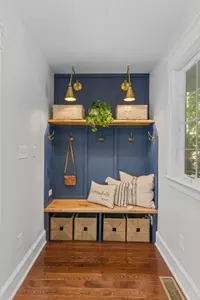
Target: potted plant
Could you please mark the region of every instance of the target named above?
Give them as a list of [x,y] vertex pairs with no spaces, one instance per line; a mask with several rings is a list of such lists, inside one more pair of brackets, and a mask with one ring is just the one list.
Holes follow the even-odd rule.
[[113,121],[114,120],[112,114],[111,105],[107,103],[100,100],[96,101],[98,102],[93,102],[92,106],[88,109],[88,116],[86,117],[86,121],[88,125],[92,126],[92,132],[96,132],[98,130],[96,126],[109,127],[109,126]]

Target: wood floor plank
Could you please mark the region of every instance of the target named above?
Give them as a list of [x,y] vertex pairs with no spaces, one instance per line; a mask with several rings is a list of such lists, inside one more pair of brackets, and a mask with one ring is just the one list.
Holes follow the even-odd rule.
[[[155,295],[154,290],[155,292],[155,286],[152,286],[145,290],[146,289],[135,289],[113,288],[82,288],[58,287],[53,287],[51,286],[47,287],[43,286],[39,288],[38,287],[34,288],[23,288],[20,290],[20,294],[23,295],[27,295],[28,298],[30,294],[31,295],[39,296],[42,295],[55,295],[55,297],[58,293],[60,296],[67,296],[69,297],[73,295],[74,299],[79,298],[100,297],[110,298],[123,297],[133,297],[137,299],[138,298],[151,298]],[[165,294],[162,287],[157,285],[156,289],[157,291],[157,295],[164,296]]]
[[158,252],[154,245],[138,243],[137,244],[129,243],[78,243],[74,242],[58,243],[48,243],[36,261],[18,292],[13,300],[54,300],[87,299],[91,300],[110,299],[120,300],[124,299],[151,300],[166,300],[168,299],[158,277],[161,276],[171,276],[169,269]]
[[[76,299],[72,296],[71,297],[65,296],[53,295],[55,296],[44,295],[46,296],[29,296],[28,299],[26,295],[17,295],[15,298],[15,300],[48,300],[72,300]],[[167,300],[169,299],[165,297],[167,296],[154,296],[151,298],[143,298],[125,297],[115,297],[114,300],[130,300],[134,299],[139,300]],[[99,297],[90,297],[86,299],[93,300],[98,300],[113,299],[111,298],[110,298],[98,296]],[[78,299],[82,299],[80,298],[75,298]]]

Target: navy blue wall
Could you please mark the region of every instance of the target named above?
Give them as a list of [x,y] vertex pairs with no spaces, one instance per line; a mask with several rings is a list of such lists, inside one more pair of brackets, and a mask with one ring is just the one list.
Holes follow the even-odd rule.
[[154,138],[153,141],[149,140],[148,153],[148,170],[149,174],[155,174],[155,180],[154,197],[156,208],[158,208],[158,135],[155,123],[154,125],[149,126],[149,129],[151,134]]
[[48,138],[51,133],[51,127],[52,126],[48,125],[47,126],[44,138],[44,204],[45,208],[48,204],[48,202],[52,200],[52,196],[53,195],[49,196],[49,191],[52,187],[53,173],[53,144]]
[[[93,101],[101,100],[109,103],[112,105],[113,115],[115,115],[115,109],[117,104],[124,104],[123,100],[125,93],[121,90],[120,86],[122,82],[126,79],[124,74],[84,74],[75,76],[81,81],[83,85],[83,89],[77,93],[77,100],[75,104],[81,104],[87,109],[90,107]],[[133,89],[136,95],[136,99],[135,104],[149,104],[149,74],[132,74],[131,77]],[[69,75],[57,74],[55,77],[54,96],[54,100],[55,104],[66,104],[64,98],[69,81]]]
[[[52,185],[54,198],[87,198],[91,180],[101,183],[105,182],[106,176],[111,176],[115,178],[119,178],[119,170],[121,170],[137,176],[157,172],[156,167],[157,165],[156,140],[153,145],[148,138],[148,130],[153,131],[153,127],[112,127],[100,130],[105,140],[102,144],[98,141],[99,133],[92,133],[90,127],[72,126],[52,126],[51,130],[55,130],[55,140],[46,142],[51,144],[51,161],[48,174],[51,174],[52,178],[48,178],[46,186]],[[122,75],[97,75],[76,75],[83,85],[83,90],[77,93],[77,100],[75,104],[83,104],[86,109],[95,101],[98,99],[109,102],[112,106],[113,113],[115,117],[115,109],[117,104],[126,104],[123,100],[124,96],[124,92],[120,90],[120,85],[126,76]],[[77,185],[73,187],[64,186],[63,175],[68,139],[71,134],[74,138],[73,143],[76,161],[77,179]],[[136,96],[136,100],[133,104],[149,104],[149,74],[132,74],[132,83]],[[55,104],[67,104],[64,99],[69,79],[69,75],[55,75]],[[127,140],[132,132],[135,142],[131,143]],[[71,164],[68,172],[70,172]]]

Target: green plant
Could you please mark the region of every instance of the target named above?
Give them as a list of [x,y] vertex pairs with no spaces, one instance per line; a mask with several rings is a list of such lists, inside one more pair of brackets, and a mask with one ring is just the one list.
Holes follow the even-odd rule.
[[109,126],[113,121],[114,120],[112,115],[111,106],[111,105],[107,103],[100,100],[96,101],[98,102],[93,102],[92,106],[88,109],[88,116],[86,117],[86,121],[91,127],[92,125],[92,132],[96,132],[98,129],[96,128],[96,124],[97,125],[104,127],[109,127]]

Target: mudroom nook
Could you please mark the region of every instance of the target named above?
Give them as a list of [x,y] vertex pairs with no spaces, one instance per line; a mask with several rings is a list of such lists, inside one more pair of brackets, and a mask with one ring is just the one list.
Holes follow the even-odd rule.
[[76,0],[0,0],[0,300],[200,300],[200,240],[199,236],[200,220],[200,0]]
[[[86,115],[93,102],[101,99],[111,105],[113,119],[110,125],[106,128],[98,126],[96,132],[92,131],[90,126],[84,118],[80,119],[49,119],[45,137],[45,225],[48,241],[57,231],[58,236],[57,240],[62,240],[70,221],[70,232],[66,240],[73,240],[73,233],[76,226],[76,222],[80,222],[80,214],[84,217],[82,229],[83,233],[79,240],[90,241],[89,228],[85,223],[95,219],[95,225],[93,229],[92,240],[104,242],[105,220],[110,221],[111,240],[127,242],[127,233],[132,232],[135,237],[128,240],[134,241],[155,242],[155,236],[157,228],[158,200],[158,138],[155,121],[148,118],[149,112],[149,74],[129,74],[135,97],[134,106],[139,109],[142,105],[147,108],[147,118],[143,120],[138,114],[139,119],[116,119],[117,107],[127,103],[132,107],[134,102],[124,102],[124,91],[120,88],[126,74],[75,74],[74,83],[77,79],[81,82],[82,88],[78,93],[74,106],[82,104]],[[91,203],[87,201],[92,181],[103,186],[109,176],[118,182],[121,171],[137,177],[153,174],[153,207],[146,207],[134,205],[116,206],[110,208],[95,203]],[[67,107],[70,103],[65,100],[67,84],[70,79],[70,74],[59,74],[54,76],[54,104],[57,110],[62,104]],[[63,174],[69,140],[73,146],[73,152],[75,159],[75,165],[77,181],[75,186],[66,186],[63,179]],[[73,172],[74,165],[68,156],[68,164],[69,172]],[[64,215],[71,213],[71,217],[67,216],[66,221]],[[93,213],[93,219],[86,215]],[[52,216],[54,220],[52,228],[51,221]],[[49,190],[53,191],[49,197]],[[110,218],[106,219],[108,213]]]

